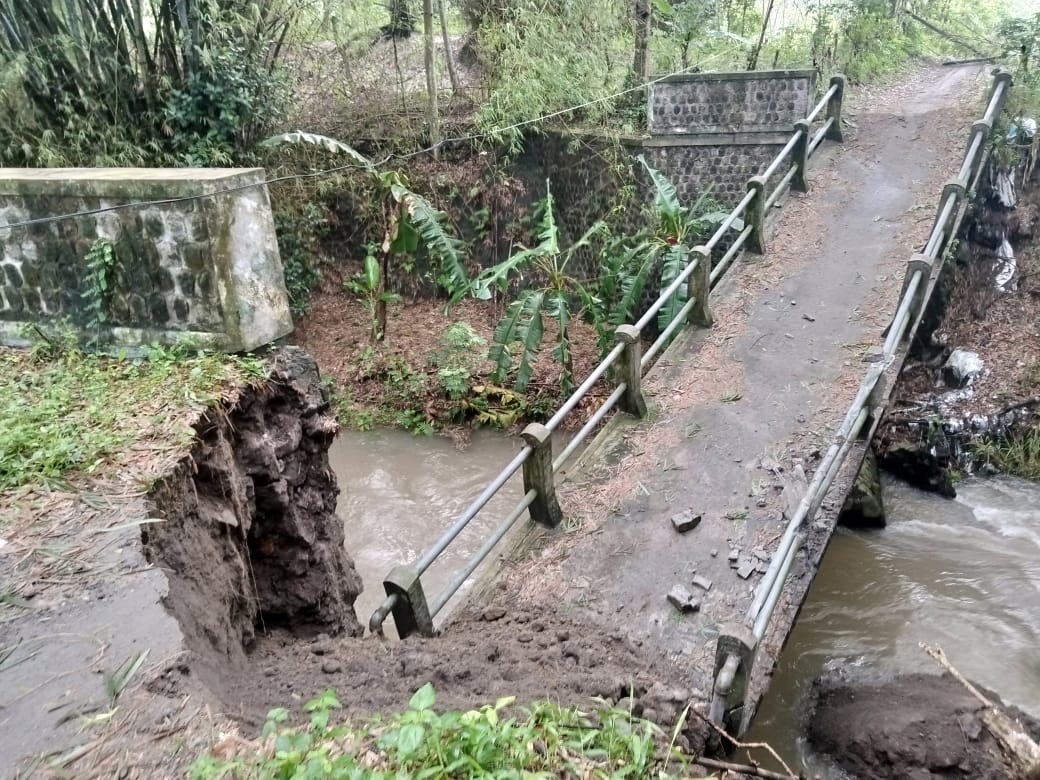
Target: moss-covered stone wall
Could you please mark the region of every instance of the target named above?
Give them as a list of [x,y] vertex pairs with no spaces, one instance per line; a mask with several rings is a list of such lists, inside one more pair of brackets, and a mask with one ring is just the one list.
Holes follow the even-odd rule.
[[[117,348],[189,338],[199,345],[235,351],[253,349],[290,333],[292,323],[262,170],[179,169],[0,169],[0,342],[11,345],[25,344],[25,324],[68,326],[102,346]],[[111,206],[159,200],[172,202],[111,210]],[[104,255],[90,263],[91,249],[104,246]],[[84,216],[48,221],[51,217],[80,213]],[[2,225],[32,224],[2,229]]]

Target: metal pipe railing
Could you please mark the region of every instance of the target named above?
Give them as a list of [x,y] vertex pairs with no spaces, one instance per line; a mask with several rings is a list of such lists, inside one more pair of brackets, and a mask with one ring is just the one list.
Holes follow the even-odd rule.
[[616,362],[624,350],[624,344],[617,344],[572,394],[545,425],[551,431],[555,430],[566,416],[570,413],[585,396],[592,386],[596,384]]
[[[756,591],[745,620],[757,643],[764,636],[781,594],[801,538],[798,530],[802,523],[815,515],[870,416],[869,403],[885,371],[895,358],[896,353],[915,317],[914,304],[920,300],[919,289],[931,281],[919,263],[911,266],[897,309],[882,348],[882,363],[868,371],[835,437],[785,530],[768,568]],[[956,209],[964,187],[975,185],[968,177],[975,171],[975,181],[982,170],[976,168],[977,158],[982,151],[987,132],[976,125],[956,182],[950,186],[951,191],[944,197],[937,219],[923,253],[927,261],[938,261],[941,267],[946,238],[952,236],[961,219]],[[729,653],[715,680],[709,715],[715,723],[723,723],[727,701],[739,669],[740,659]],[[995,85],[983,121],[991,125],[1000,109],[1009,78],[1004,72],[997,72]],[[810,148],[810,154],[823,139],[833,120],[829,120],[814,136]],[[950,218],[956,214],[953,230],[949,228]],[[820,105],[811,116],[819,114]]]
[[518,454],[512,460],[481,493],[469,506],[450,528],[426,552],[415,566],[417,572],[420,576],[458,535],[508,480],[523,464],[534,450],[529,446],[524,446]]
[[779,168],[781,164],[793,150],[796,144],[802,135],[802,131],[798,130],[794,134],[761,175],[765,179],[771,178]]
[[811,156],[826,137],[828,133],[833,125],[835,120],[831,117],[817,130],[809,144],[808,154]]
[[598,425],[602,420],[616,405],[627,389],[626,383],[620,383],[611,394],[571,440],[562,452],[553,460],[553,474],[558,473],[563,466],[587,437]]
[[727,216],[715,231],[708,241],[704,246],[711,252],[714,248],[733,224],[744,212],[755,196],[754,192],[749,191]]
[[689,299],[674,317],[653,343],[642,356],[640,365],[641,369],[645,370],[655,356],[668,342],[673,333],[681,326],[685,324],[686,320],[693,308],[698,302],[696,299]]
[[797,168],[792,167],[781,180],[765,202],[765,208],[767,211],[772,208],[779,199],[784,195],[794,176],[797,172]]
[[[491,499],[534,453],[532,446],[525,446],[454,522],[450,528],[425,552],[413,568],[416,576],[421,576],[437,558],[458,536]],[[754,201],[758,193],[749,189],[742,199],[724,218],[705,245],[708,254],[693,258],[634,324],[634,331],[640,335],[672,296],[676,294]],[[429,612],[431,617],[439,612],[527,509],[537,500],[538,491],[528,490],[523,498],[449,583],[430,603]],[[618,361],[625,352],[626,344],[619,341],[543,426],[550,432],[554,431]],[[552,462],[552,474],[556,474],[609,413],[614,409],[630,389],[625,382],[620,382],[564,449]],[[679,310],[639,360],[639,374],[644,371],[688,318],[696,305],[705,302],[690,298]],[[709,274],[708,289],[712,288],[730,266],[753,232],[755,226],[745,225],[729,248]],[[381,633],[386,618],[404,596],[395,593],[388,596],[372,614],[368,628],[374,633]],[[763,178],[773,176],[802,139],[804,130],[798,128],[764,171]],[[774,190],[766,204],[772,206],[789,187],[796,170],[796,162]],[[834,83],[807,118],[809,122],[816,118],[839,92],[839,85]]]
[[753,226],[746,226],[741,232],[727,251],[711,271],[710,278],[710,284],[712,288],[725,272],[734,258],[743,246],[753,229]]
[[473,555],[464,567],[459,571],[430,604],[429,608],[431,617],[436,616],[485,558],[529,507],[537,497],[536,491],[530,489],[507,517],[477,551]]

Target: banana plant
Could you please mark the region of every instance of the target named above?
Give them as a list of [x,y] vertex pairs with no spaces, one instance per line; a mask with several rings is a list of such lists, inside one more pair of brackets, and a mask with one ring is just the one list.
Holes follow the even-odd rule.
[[521,290],[495,329],[488,357],[494,365],[492,380],[500,385],[516,367],[514,390],[524,392],[533,374],[534,363],[545,337],[547,319],[555,324],[555,342],[551,354],[560,367],[559,383],[565,392],[573,388],[573,363],[569,328],[573,319],[580,316],[594,304],[593,296],[567,269],[578,250],[589,247],[593,238],[605,230],[603,222],[596,222],[581,238],[566,249],[561,250],[552,194],[547,181],[547,194],[544,202],[536,246],[515,252],[505,261],[487,269],[474,280],[472,290],[476,299],[489,300],[495,292],[505,293],[516,278],[528,270],[536,281],[536,286]]
[[368,313],[371,325],[371,338],[375,341],[382,340],[383,334],[380,328],[385,326],[385,319],[382,327],[378,315],[379,304],[394,303],[400,301],[400,295],[386,291],[383,281],[381,268],[379,260],[371,252],[366,255],[364,266],[364,272],[356,274],[344,282],[344,286],[357,296],[357,300],[363,305]]
[[[463,243],[448,231],[446,215],[422,196],[410,189],[407,180],[400,171],[380,171],[371,160],[346,143],[321,135],[296,131],[273,136],[262,142],[261,146],[274,147],[286,144],[307,144],[317,146],[330,153],[346,155],[376,182],[384,203],[385,225],[378,266],[377,289],[372,291],[375,310],[373,336],[376,340],[384,340],[386,332],[387,303],[392,301],[385,288],[394,259],[405,257],[414,257],[422,245],[439,266],[437,282],[449,294],[449,305],[458,302],[471,289]],[[369,278],[366,259],[365,280]]]
[[[675,187],[664,175],[649,165],[642,154],[636,157],[645,170],[654,188],[653,210],[655,223],[641,239],[648,244],[646,262],[661,263],[660,290],[666,289],[686,267],[689,261],[689,249],[692,240],[706,237],[713,227],[725,219],[729,213],[710,197],[714,186],[710,184],[690,207],[682,205]],[[664,330],[686,303],[687,293],[685,286],[679,287],[659,311],[657,321],[659,330]],[[739,220],[733,225],[736,230],[743,230],[743,223]]]

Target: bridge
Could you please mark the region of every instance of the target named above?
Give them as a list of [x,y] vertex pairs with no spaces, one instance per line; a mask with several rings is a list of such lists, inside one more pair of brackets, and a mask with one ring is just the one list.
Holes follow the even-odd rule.
[[[863,109],[855,122],[844,122],[845,80],[838,75],[766,168],[747,182],[746,193],[707,242],[691,250],[687,267],[637,322],[618,328],[616,346],[545,424],[532,424],[523,433],[525,446],[420,559],[396,567],[385,577],[386,598],[368,622],[377,634],[391,615],[398,635],[433,635],[455,594],[493,552],[499,559],[468,597],[470,603],[537,610],[543,603],[563,604],[595,623],[652,642],[680,661],[710,707],[711,718],[735,734],[745,730],[833,532],[840,508],[857,472],[987,160],[989,137],[1010,90],[1011,74],[996,70],[980,120],[966,119],[963,100],[978,98],[974,70],[935,68],[927,82],[891,97],[891,105]],[[422,575],[497,492],[518,472],[526,494],[443,591],[426,594]],[[575,437],[555,453],[552,434],[605,380],[610,390]],[[655,341],[643,350],[643,331],[681,286],[687,302]],[[855,140],[843,139],[845,126],[855,126]],[[573,463],[584,441],[592,442]]]

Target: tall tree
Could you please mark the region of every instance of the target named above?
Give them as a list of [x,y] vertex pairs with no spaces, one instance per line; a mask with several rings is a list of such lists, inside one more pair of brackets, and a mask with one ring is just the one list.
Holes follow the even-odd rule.
[[408,38],[415,30],[416,21],[410,5],[410,0],[388,0],[387,7],[390,14],[390,19],[388,24],[382,28],[383,36],[389,39]]
[[434,55],[433,0],[423,0],[423,15],[424,65],[426,73],[427,97],[427,118],[429,130],[429,142],[434,148],[434,158],[438,158],[439,152],[438,145],[440,141],[439,117],[436,67]]
[[634,17],[635,24],[634,37],[635,41],[633,67],[633,72],[637,83],[645,83],[649,77],[649,67],[650,63],[649,50],[652,16],[652,8],[650,0],[635,0]]

